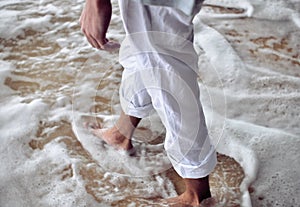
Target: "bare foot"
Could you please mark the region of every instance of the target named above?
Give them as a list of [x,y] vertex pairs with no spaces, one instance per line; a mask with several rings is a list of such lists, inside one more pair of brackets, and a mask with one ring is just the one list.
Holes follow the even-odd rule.
[[179,196],[173,198],[167,199],[167,201],[171,207],[193,207],[200,206],[200,202],[198,198],[196,197],[194,197],[185,192]]
[[85,127],[89,129],[93,134],[99,138],[100,138],[109,145],[117,149],[118,150],[132,151],[133,150],[133,146],[130,139],[126,138],[122,133],[121,134],[117,127],[105,128],[101,128],[100,124],[96,123],[91,123],[87,122],[86,124],[85,122]]
[[209,176],[205,176],[207,177],[193,179],[189,178],[185,178],[183,179],[186,188],[184,193],[179,196],[166,200],[171,204],[169,205],[175,207],[178,206],[182,206],[186,207],[195,206],[200,206],[200,203],[206,199],[212,198],[211,197],[211,196],[209,184]]
[[217,204],[217,202],[215,198],[208,198],[204,200],[201,202],[201,207],[215,207]]
[[199,200],[195,199],[188,198],[182,194],[180,196],[172,198],[166,200],[168,204],[168,206],[173,207],[214,207],[216,204],[216,202],[214,198],[208,198],[204,200],[200,203],[199,204]]

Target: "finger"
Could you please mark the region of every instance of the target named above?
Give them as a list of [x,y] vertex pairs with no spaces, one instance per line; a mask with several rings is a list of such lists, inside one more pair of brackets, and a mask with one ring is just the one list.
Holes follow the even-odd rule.
[[96,40],[98,39],[94,38],[94,36],[90,36],[90,37],[96,46],[97,49],[102,49],[102,47],[101,43],[98,43],[100,42]]
[[97,42],[92,39],[94,38],[90,38],[88,37],[86,38],[88,42],[89,42],[91,46],[95,48],[100,49],[100,47]]
[[91,36],[87,36],[87,39],[88,41],[94,48],[101,49],[100,45],[99,45],[95,39]]
[[79,22],[82,30],[82,25],[83,23],[82,22],[85,16],[85,12],[83,11],[80,16],[79,21]]
[[82,31],[86,37],[88,41],[93,47],[98,49],[103,50],[105,49],[104,46],[108,41],[106,38],[99,38],[101,37],[94,38],[94,35],[92,35],[85,31],[87,30],[83,29],[82,30]]
[[95,38],[95,41],[97,41],[97,43],[100,47],[100,48],[104,50],[104,46],[108,41],[108,39],[99,37]]
[[112,52],[118,50],[120,48],[120,44],[117,42],[112,41],[108,41],[107,43],[103,45],[102,49],[107,51]]
[[81,15],[78,21],[79,21],[80,25],[82,25],[83,14],[81,14]]

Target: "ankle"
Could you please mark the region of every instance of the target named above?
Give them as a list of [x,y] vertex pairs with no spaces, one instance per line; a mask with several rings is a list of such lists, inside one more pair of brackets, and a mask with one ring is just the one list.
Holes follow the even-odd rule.
[[116,148],[127,150],[131,149],[133,147],[130,139],[128,135],[127,136],[121,133],[118,128],[114,126],[114,127],[111,128],[111,134],[112,134],[114,138],[114,143],[112,143],[118,147]]
[[207,175],[207,177],[196,179],[184,179],[185,185],[186,185],[186,189],[185,193],[192,199],[199,200],[200,203],[203,200],[211,197],[211,195],[209,183],[209,178]]
[[211,195],[210,191],[208,192],[201,192],[201,193],[197,191],[193,191],[187,190],[184,192],[189,199],[195,201],[199,202],[199,203],[204,200],[211,197]]

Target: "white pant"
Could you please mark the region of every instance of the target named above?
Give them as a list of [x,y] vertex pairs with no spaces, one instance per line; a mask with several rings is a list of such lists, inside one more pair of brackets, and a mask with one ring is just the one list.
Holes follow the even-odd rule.
[[182,178],[199,178],[204,177],[212,171],[216,164],[216,155],[214,147],[211,144],[208,135],[205,120],[200,101],[198,84],[197,79],[197,66],[198,58],[192,44],[193,36],[193,32],[192,17],[187,16],[180,11],[172,8],[153,6],[146,6],[131,0],[119,0],[121,14],[127,36],[122,45],[120,51],[120,63],[124,66],[124,70],[120,90],[120,99],[122,108],[126,114],[136,117],[143,118],[147,116],[154,110],[158,113],[166,129],[165,149],[174,168]]

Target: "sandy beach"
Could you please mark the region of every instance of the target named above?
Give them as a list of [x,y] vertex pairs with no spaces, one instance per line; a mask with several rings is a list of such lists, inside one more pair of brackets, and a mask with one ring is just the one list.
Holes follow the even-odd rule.
[[[111,170],[116,154],[104,145],[99,148],[103,161],[97,161],[79,142],[79,136],[92,136],[77,123],[85,117],[97,118],[106,126],[111,126],[120,110],[118,91],[123,69],[118,60],[118,52],[107,52],[94,49],[90,46],[80,30],[78,18],[84,5],[84,0],[64,1],[44,0],[40,1],[26,0],[0,1],[2,17],[0,21],[0,162],[0,207],[107,206],[164,206],[159,200],[180,194],[184,190],[182,181],[171,167],[163,150],[165,131],[157,115],[144,119],[134,136],[134,142],[140,155],[136,160],[121,164]],[[218,202],[217,206],[233,207],[238,206],[299,206],[300,182],[300,125],[299,121],[300,103],[300,0],[238,0],[206,0],[201,11],[194,19],[195,29],[195,47],[199,57],[199,83],[203,105],[210,136],[218,152],[218,164],[211,176],[210,184],[213,196]],[[113,14],[108,37],[121,43],[125,36],[117,2],[113,0]],[[145,174],[154,170],[153,163],[159,163],[165,167],[159,173]],[[129,176],[125,173],[128,167],[144,176]]]

